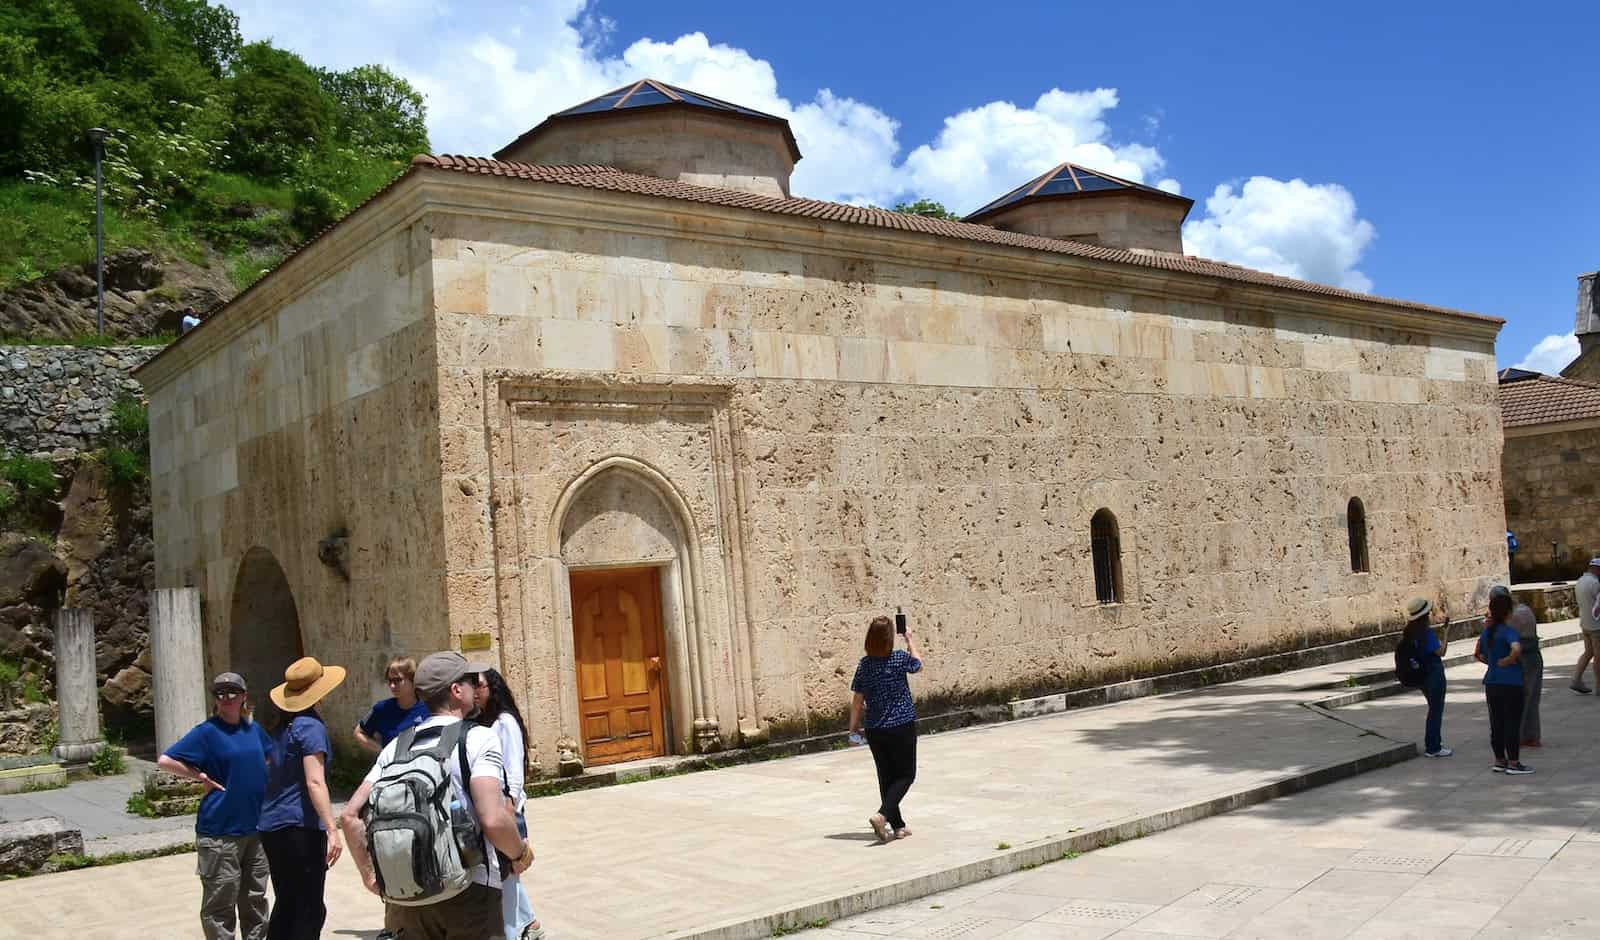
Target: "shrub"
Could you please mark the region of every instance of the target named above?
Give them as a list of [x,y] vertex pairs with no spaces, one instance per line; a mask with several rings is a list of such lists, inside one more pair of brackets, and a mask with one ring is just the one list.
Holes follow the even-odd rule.
[[95,752],[89,763],[90,768],[96,776],[110,776],[123,774],[127,769],[122,751],[118,748],[104,745]]
[[130,814],[148,818],[158,818],[157,812],[144,792],[140,790],[133,793],[128,797],[125,806],[126,811]]
[[0,457],[0,479],[11,486],[22,500],[48,499],[56,495],[58,483],[53,465],[49,461],[20,454]]
[[149,432],[148,412],[146,406],[134,397],[122,397],[114,404],[110,412],[111,424],[111,431],[119,441],[129,444],[147,441]]
[[335,222],[348,211],[348,207],[340,197],[323,186],[315,184],[305,184],[296,188],[294,195],[294,207],[291,219],[293,225],[307,238]]
[[107,469],[112,483],[119,486],[133,486],[145,481],[149,475],[145,458],[140,454],[128,448],[120,446],[113,446],[104,449],[100,456],[103,464]]

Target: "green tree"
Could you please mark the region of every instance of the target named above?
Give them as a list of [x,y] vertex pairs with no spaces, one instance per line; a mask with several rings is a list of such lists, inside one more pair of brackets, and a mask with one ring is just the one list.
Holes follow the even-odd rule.
[[426,110],[423,96],[405,80],[380,65],[364,65],[342,72],[320,71],[321,87],[334,102],[336,138],[341,145],[388,159],[405,161],[429,149],[426,125]]
[[219,78],[236,62],[243,44],[237,15],[226,7],[208,3],[203,0],[144,0],[145,8],[166,23],[177,37],[192,49],[200,60],[214,76]]
[[229,157],[233,165],[244,171],[277,178],[288,176],[299,158],[324,146],[335,123],[335,107],[320,85],[316,72],[295,54],[259,41],[242,47],[232,73],[230,87],[232,124],[229,136]]
[[913,202],[897,204],[892,210],[899,213],[923,216],[952,221],[959,221],[961,216],[948,210],[939,202],[925,198],[921,198]]

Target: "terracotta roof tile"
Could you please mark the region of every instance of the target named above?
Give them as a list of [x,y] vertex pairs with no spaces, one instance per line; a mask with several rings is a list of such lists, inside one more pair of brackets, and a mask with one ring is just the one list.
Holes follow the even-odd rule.
[[1373,296],[1192,256],[1149,254],[998,230],[990,226],[893,212],[888,210],[794,197],[778,197],[695,185],[625,172],[610,167],[591,165],[539,165],[451,155],[415,158],[414,164],[425,169],[494,176],[659,197],[881,228],[911,231],[948,238],[1012,246],[1279,288],[1308,294],[1381,303],[1397,307],[1501,323],[1502,319],[1437,306]]
[[1568,379],[1542,374],[1510,376],[1499,383],[1498,392],[1504,427],[1509,428],[1569,421],[1600,418],[1600,384]]

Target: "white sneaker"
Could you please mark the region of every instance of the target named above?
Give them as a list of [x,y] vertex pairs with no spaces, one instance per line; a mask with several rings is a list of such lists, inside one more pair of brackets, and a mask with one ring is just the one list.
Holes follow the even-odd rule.
[[1441,746],[1438,751],[1430,752],[1424,752],[1424,756],[1430,758],[1441,758],[1453,756],[1454,750],[1447,746]]

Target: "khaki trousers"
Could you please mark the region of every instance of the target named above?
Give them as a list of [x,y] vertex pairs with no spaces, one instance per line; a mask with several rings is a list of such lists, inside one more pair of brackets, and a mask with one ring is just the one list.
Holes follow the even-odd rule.
[[462,893],[436,904],[415,907],[390,904],[385,906],[385,927],[399,940],[500,940],[505,936],[501,912],[501,891],[474,882]]
[[205,940],[234,940],[236,922],[243,940],[266,940],[269,909],[267,895],[268,861],[257,834],[246,836],[197,836],[198,872],[202,885],[201,924]]

